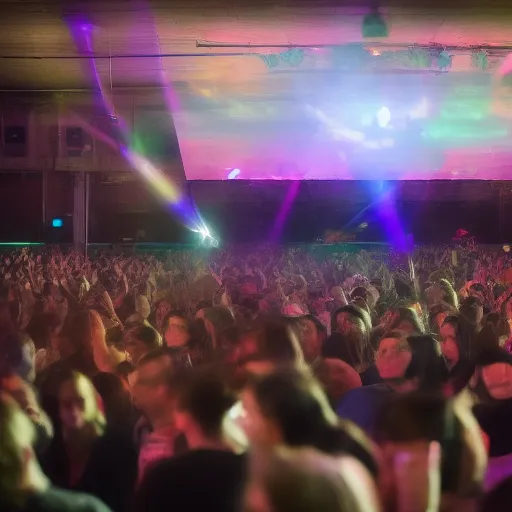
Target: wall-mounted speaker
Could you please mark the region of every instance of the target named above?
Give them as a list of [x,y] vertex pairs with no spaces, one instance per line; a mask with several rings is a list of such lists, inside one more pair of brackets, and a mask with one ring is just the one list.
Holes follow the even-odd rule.
[[26,127],[22,125],[5,125],[3,132],[3,142],[4,146],[3,153],[5,157],[22,157],[26,156],[27,150],[27,138]]
[[68,157],[77,157],[82,156],[82,153],[85,146],[85,134],[84,130],[80,127],[74,126],[70,126],[66,128],[66,153]]

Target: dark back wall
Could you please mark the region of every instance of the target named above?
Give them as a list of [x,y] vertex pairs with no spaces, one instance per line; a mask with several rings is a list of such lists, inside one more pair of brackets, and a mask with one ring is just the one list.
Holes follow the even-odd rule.
[[[426,183],[417,189],[423,192],[431,186],[429,193],[419,198],[408,190],[409,184],[397,186],[394,205],[403,231],[412,234],[417,243],[448,243],[458,228],[467,229],[481,243],[512,242],[512,203],[508,184],[468,183],[464,190],[464,182]],[[312,242],[321,237],[326,229],[343,230],[349,233],[357,232],[357,240],[386,242],[389,218],[384,215],[382,206],[368,191],[368,185],[347,182],[311,183],[303,182],[285,218],[280,238],[281,242]],[[178,222],[168,205],[161,205],[142,181],[131,181],[108,184],[100,174],[92,174],[90,213],[90,242],[118,243],[125,237],[151,242],[183,243],[193,241],[195,235]],[[46,229],[43,224],[43,180],[41,173],[0,173],[0,242],[33,241],[72,242],[73,173],[48,173],[46,200]],[[192,194],[204,220],[222,242],[258,242],[268,240],[290,184],[281,182],[251,183],[216,182],[212,183],[188,183],[186,193]],[[65,226],[62,231],[48,227],[53,217],[63,217]],[[365,230],[357,230],[362,223],[369,224]]]

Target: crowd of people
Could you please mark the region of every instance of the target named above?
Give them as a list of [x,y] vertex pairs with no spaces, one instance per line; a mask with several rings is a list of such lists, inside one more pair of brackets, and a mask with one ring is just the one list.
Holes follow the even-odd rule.
[[0,255],[0,507],[2,511],[94,511],[135,512],[167,510],[273,512],[473,511],[495,512],[512,510],[512,258],[503,250],[461,245],[449,248],[422,247],[407,255],[387,250],[352,251],[347,248],[241,248],[123,254],[112,251],[87,255],[48,247],[37,252],[27,248]]

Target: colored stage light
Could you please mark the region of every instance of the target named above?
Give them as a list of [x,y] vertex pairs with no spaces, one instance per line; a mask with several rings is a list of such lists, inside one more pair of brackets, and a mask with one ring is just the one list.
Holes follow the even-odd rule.
[[62,228],[63,226],[63,219],[59,218],[56,218],[52,219],[52,227],[55,228]]
[[240,169],[236,168],[230,171],[227,177],[229,180],[235,179],[239,176],[241,172]]
[[382,107],[381,107],[377,113],[377,119],[378,125],[382,128],[386,128],[388,125],[391,119],[391,113],[388,107],[384,106]]

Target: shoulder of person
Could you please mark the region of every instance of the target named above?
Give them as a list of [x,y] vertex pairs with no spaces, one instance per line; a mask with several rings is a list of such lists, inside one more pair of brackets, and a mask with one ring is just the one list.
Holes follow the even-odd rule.
[[65,490],[56,487],[52,487],[45,492],[34,497],[31,501],[34,505],[34,508],[29,506],[28,510],[35,510],[43,512],[49,511],[56,512],[111,512],[108,506],[94,496],[83,493]]

